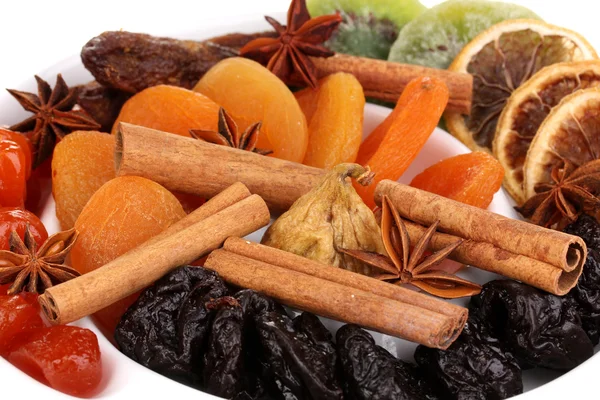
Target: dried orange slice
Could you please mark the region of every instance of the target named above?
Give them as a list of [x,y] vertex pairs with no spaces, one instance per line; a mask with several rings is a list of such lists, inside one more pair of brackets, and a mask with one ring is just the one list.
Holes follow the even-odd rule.
[[445,119],[449,131],[471,149],[490,152],[496,129],[496,125],[501,112],[511,94],[542,67],[561,62],[597,59],[598,57],[592,46],[580,35],[572,31],[536,20],[520,19],[505,21],[495,25],[475,37],[458,55],[449,68],[453,71],[470,73],[474,76],[473,89],[473,103],[470,116],[466,116],[456,113],[447,113]]
[[542,69],[526,82],[513,92],[499,118],[493,143],[493,151],[506,172],[504,186],[517,203],[521,204],[527,200],[523,188],[523,167],[530,144],[536,134],[539,127],[550,112],[564,97],[578,90],[600,86],[600,61],[596,60],[554,64]]
[[566,159],[577,167],[596,159],[600,158],[600,88],[590,88],[577,91],[563,99],[550,113],[541,125],[530,146],[524,165],[524,189],[526,198],[534,196],[536,184],[550,182],[550,174],[553,167],[562,165]]

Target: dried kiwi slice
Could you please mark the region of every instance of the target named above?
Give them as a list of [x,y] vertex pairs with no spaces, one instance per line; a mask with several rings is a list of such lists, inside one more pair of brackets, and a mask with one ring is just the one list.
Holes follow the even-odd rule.
[[491,151],[498,119],[510,95],[540,69],[546,66],[561,62],[597,59],[597,54],[589,43],[580,35],[572,31],[535,20],[511,20],[496,24],[473,39],[459,54],[450,66],[450,71],[467,72],[474,76],[473,87],[473,103],[470,116],[449,112],[445,114],[445,121],[450,132],[474,151]]
[[481,32],[499,22],[510,19],[525,18],[540,19],[537,15],[530,10],[522,6],[498,1],[474,0],[448,0],[426,11],[407,24],[400,32],[398,39],[392,47],[389,57],[389,61],[422,65],[435,68],[447,68],[462,48]]
[[417,0],[307,0],[307,6],[312,16],[328,14],[339,12],[343,18],[343,22],[331,38],[326,42],[326,46],[332,50],[337,52],[372,58],[387,59],[392,45],[396,40],[399,32],[402,27],[427,8]]
[[538,183],[550,182],[550,174],[553,167],[562,165],[566,159],[576,166],[580,166],[590,161],[600,158],[600,88],[591,88],[577,91],[563,99],[557,106],[553,108],[540,127],[531,144],[524,165],[524,187],[526,199],[535,194],[535,188]]
[[517,203],[522,204],[527,200],[523,188],[523,167],[529,146],[543,121],[553,108],[566,96],[578,90],[600,86],[600,61],[592,60],[557,64],[543,68],[524,84],[512,93],[499,119],[493,144],[493,151],[505,170],[504,186]]

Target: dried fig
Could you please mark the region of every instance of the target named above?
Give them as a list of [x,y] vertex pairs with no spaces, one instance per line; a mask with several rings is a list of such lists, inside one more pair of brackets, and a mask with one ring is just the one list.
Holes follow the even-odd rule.
[[354,178],[362,185],[370,184],[374,175],[369,169],[356,164],[344,163],[336,166],[309,192],[298,199],[287,212],[281,215],[271,226],[264,235],[262,243],[318,261],[359,273],[371,275],[371,268],[365,264],[339,252],[338,248],[352,249],[386,254],[381,238],[380,230],[373,213],[364,203],[353,187],[349,178]]

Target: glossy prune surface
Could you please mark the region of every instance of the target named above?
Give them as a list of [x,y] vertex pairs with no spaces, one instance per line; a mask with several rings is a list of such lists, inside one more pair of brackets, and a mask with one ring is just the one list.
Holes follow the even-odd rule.
[[503,349],[499,341],[490,335],[478,320],[471,316],[459,338],[446,350],[432,349],[421,345],[417,347],[415,354],[415,360],[432,382],[443,399],[478,400],[494,400],[505,399],[519,394],[523,392],[521,369],[514,357]]
[[437,399],[434,395],[428,391],[425,385],[420,384],[416,371],[411,365],[396,358],[384,349],[376,344],[371,334],[355,325],[345,325],[339,329],[336,335],[338,354],[343,375],[344,394],[346,399],[359,400],[385,400],[389,399],[404,400],[416,400]]
[[509,280],[494,280],[485,284],[480,294],[472,297],[469,306],[470,314],[481,322],[493,337],[497,338],[518,360],[522,367],[543,367],[560,370],[572,369],[593,355],[593,346],[581,325],[581,321],[572,304],[567,298],[562,298],[518,282]]
[[210,324],[215,311],[207,308],[206,303],[213,299],[225,296],[229,292],[220,277],[214,272],[202,268],[184,267],[169,273],[143,292],[136,302],[124,314],[115,331],[115,339],[121,351],[126,355],[141,364],[168,377],[188,383],[198,385],[201,381],[201,371],[203,354],[210,329]]

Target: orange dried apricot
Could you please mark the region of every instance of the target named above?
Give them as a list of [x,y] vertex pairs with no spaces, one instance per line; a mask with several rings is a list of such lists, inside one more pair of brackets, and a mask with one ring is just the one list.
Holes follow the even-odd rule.
[[[355,188],[365,203],[371,207],[375,206],[373,195],[378,182],[384,179],[396,180],[400,178],[418,154],[435,128],[447,103],[449,96],[448,88],[443,81],[437,78],[424,76],[411,80],[403,91],[390,119],[383,121],[383,125],[389,124],[387,131],[372,142],[365,141],[361,147],[358,158],[360,162],[370,166],[375,175],[373,183],[367,187],[354,184]],[[368,159],[362,157],[362,153],[369,154]]]
[[[113,179],[102,186],[90,199],[82,211],[74,226],[79,232],[79,237],[70,254],[72,266],[82,273],[93,271],[156,235],[186,215],[179,201],[167,189],[152,181],[141,177],[126,176]],[[96,318],[105,330],[112,333],[124,311],[134,302],[138,295],[133,295],[95,314]]]
[[56,215],[63,230],[71,229],[85,205],[94,193],[105,183],[115,177],[114,157],[115,137],[109,134],[93,131],[78,131],[68,135],[56,145],[53,155],[52,164],[52,186],[53,194],[56,204]]
[[[305,117],[293,94],[283,82],[266,68],[254,61],[242,58],[229,58],[218,63],[206,73],[193,90],[202,93],[220,105],[233,117],[241,131],[245,131],[251,124],[261,121],[262,127],[257,147],[273,150],[273,156],[291,161],[302,162],[306,152],[308,141],[308,131]],[[215,113],[214,121],[216,126],[217,117]]]
[[[316,98],[311,100],[311,105],[307,106],[308,101],[303,101],[308,124],[309,140],[307,151],[303,163],[315,167],[329,169],[340,163],[351,162],[355,161],[362,138],[363,116],[365,101],[364,93],[361,85],[353,75],[345,73],[335,73],[320,80]],[[302,91],[311,95],[296,95],[304,100],[314,96],[314,91],[309,88]]]
[[119,122],[125,122],[184,136],[190,136],[189,129],[217,130],[217,125],[219,105],[204,95],[183,88],[166,85],[158,85],[144,90],[136,94],[125,102],[116,121],[113,126],[112,133],[115,133]]
[[487,208],[491,202],[495,193],[500,189],[504,176],[504,170],[500,163],[492,156],[485,152],[474,152],[447,158],[427,168],[413,179],[410,185],[463,203],[482,208]]

